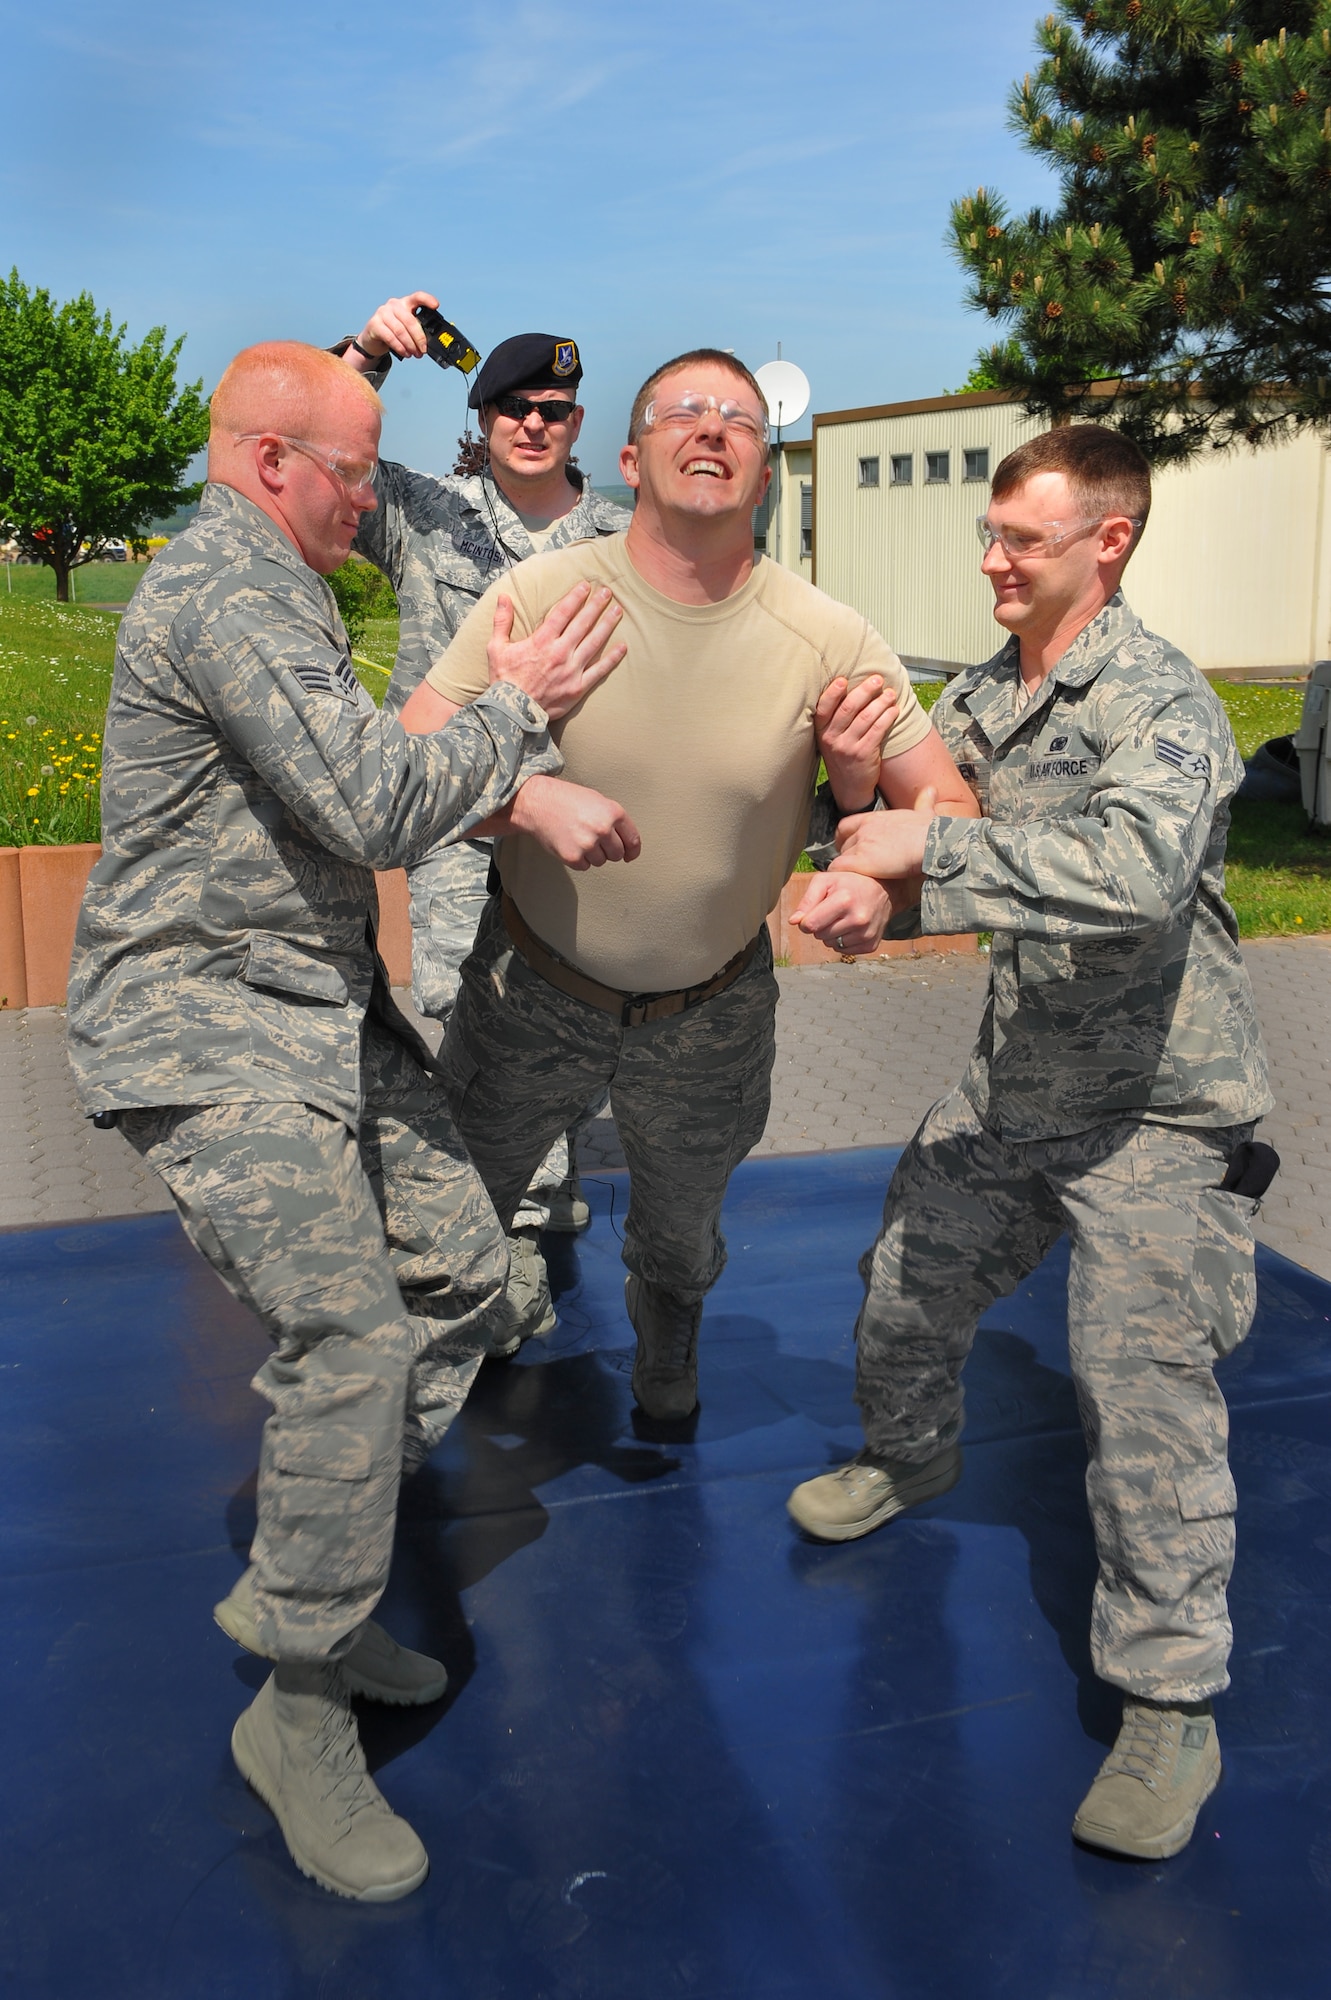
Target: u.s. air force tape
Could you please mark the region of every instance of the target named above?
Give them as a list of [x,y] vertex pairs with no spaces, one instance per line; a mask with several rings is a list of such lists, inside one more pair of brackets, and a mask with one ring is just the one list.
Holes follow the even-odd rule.
[[1183,746],[1169,739],[1156,738],[1156,757],[1180,771],[1185,776],[1203,781],[1209,780],[1211,770],[1210,759],[1203,753],[1189,751]]

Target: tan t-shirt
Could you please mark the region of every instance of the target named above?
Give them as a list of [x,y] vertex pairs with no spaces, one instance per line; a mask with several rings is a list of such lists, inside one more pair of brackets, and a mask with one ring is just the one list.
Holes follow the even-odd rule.
[[720,604],[679,604],[648,585],[632,567],[622,533],[531,558],[500,577],[466,619],[427,679],[444,698],[464,704],[486,689],[494,602],[502,590],[515,604],[515,635],[527,635],[577,580],[608,584],[625,613],[615,637],[627,643],[627,657],[552,732],[566,760],[565,778],[614,798],[629,813],[643,838],[638,860],[571,872],[528,836],[511,836],[500,843],[501,879],[532,930],[571,964],[607,985],[634,993],[668,991],[705,981],[752,939],[776,902],[806,839],[817,760],[812,711],[825,686],[839,674],[855,682],[877,672],[898,692],[900,709],[883,754],[889,758],[919,745],[931,728],[898,658],[863,617],[761,557],[743,587]]
[[565,516],[560,515],[550,518],[527,514],[515,509],[533,547],[538,554],[543,553],[560,522]]

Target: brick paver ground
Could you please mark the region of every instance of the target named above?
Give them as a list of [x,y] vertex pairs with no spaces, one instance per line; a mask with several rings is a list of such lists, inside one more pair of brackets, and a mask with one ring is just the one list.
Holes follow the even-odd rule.
[[1265,940],[1246,945],[1244,954],[1253,982],[1278,1108],[1262,1124],[1260,1135],[1276,1147],[1282,1158],[1281,1171],[1264,1201],[1258,1230],[1261,1239],[1326,1278],[1331,1279],[1331,1066],[1331,937],[1290,942]]
[[[987,966],[983,958],[957,956],[783,971],[772,1115],[759,1152],[779,1155],[905,1142],[930,1104],[959,1077],[982,1009]],[[140,1213],[170,1207],[169,1199],[118,1134],[96,1132],[78,1113],[63,1047],[63,1010],[0,1013],[0,1226],[21,1227],[72,1219]],[[1326,1215],[1331,1202],[1331,938],[1257,942],[1245,947],[1270,1056],[1277,1108],[1262,1130],[1282,1154],[1283,1170],[1265,1201],[1258,1231],[1263,1241],[1331,1280]],[[607,1113],[587,1126],[580,1154],[587,1169],[623,1163],[612,1123]]]

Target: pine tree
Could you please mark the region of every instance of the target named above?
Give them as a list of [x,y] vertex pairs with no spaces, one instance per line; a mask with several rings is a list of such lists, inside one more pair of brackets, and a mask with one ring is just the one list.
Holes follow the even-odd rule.
[[1004,337],[976,364],[1050,422],[1107,417],[1134,437],[1157,463],[1185,458],[1205,445],[1256,444],[1310,423],[1331,439],[1331,0],[1062,0],[1036,31],[1043,61],[1012,93],[1010,122],[1028,147],[1047,158],[1061,182],[1060,207],[1011,218],[1002,198],[982,188],[952,208],[952,246],[971,279],[968,302],[1000,323]]

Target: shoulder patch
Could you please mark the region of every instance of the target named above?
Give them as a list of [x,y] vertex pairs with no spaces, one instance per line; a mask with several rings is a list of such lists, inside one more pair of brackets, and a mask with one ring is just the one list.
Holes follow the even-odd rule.
[[1183,746],[1169,739],[1161,737],[1156,739],[1156,758],[1179,770],[1184,776],[1209,782],[1211,771],[1210,759],[1203,753],[1189,751]]
[[307,693],[331,695],[341,700],[359,704],[362,692],[361,685],[348,659],[340,659],[332,669],[315,662],[301,662],[293,665],[292,671]]

